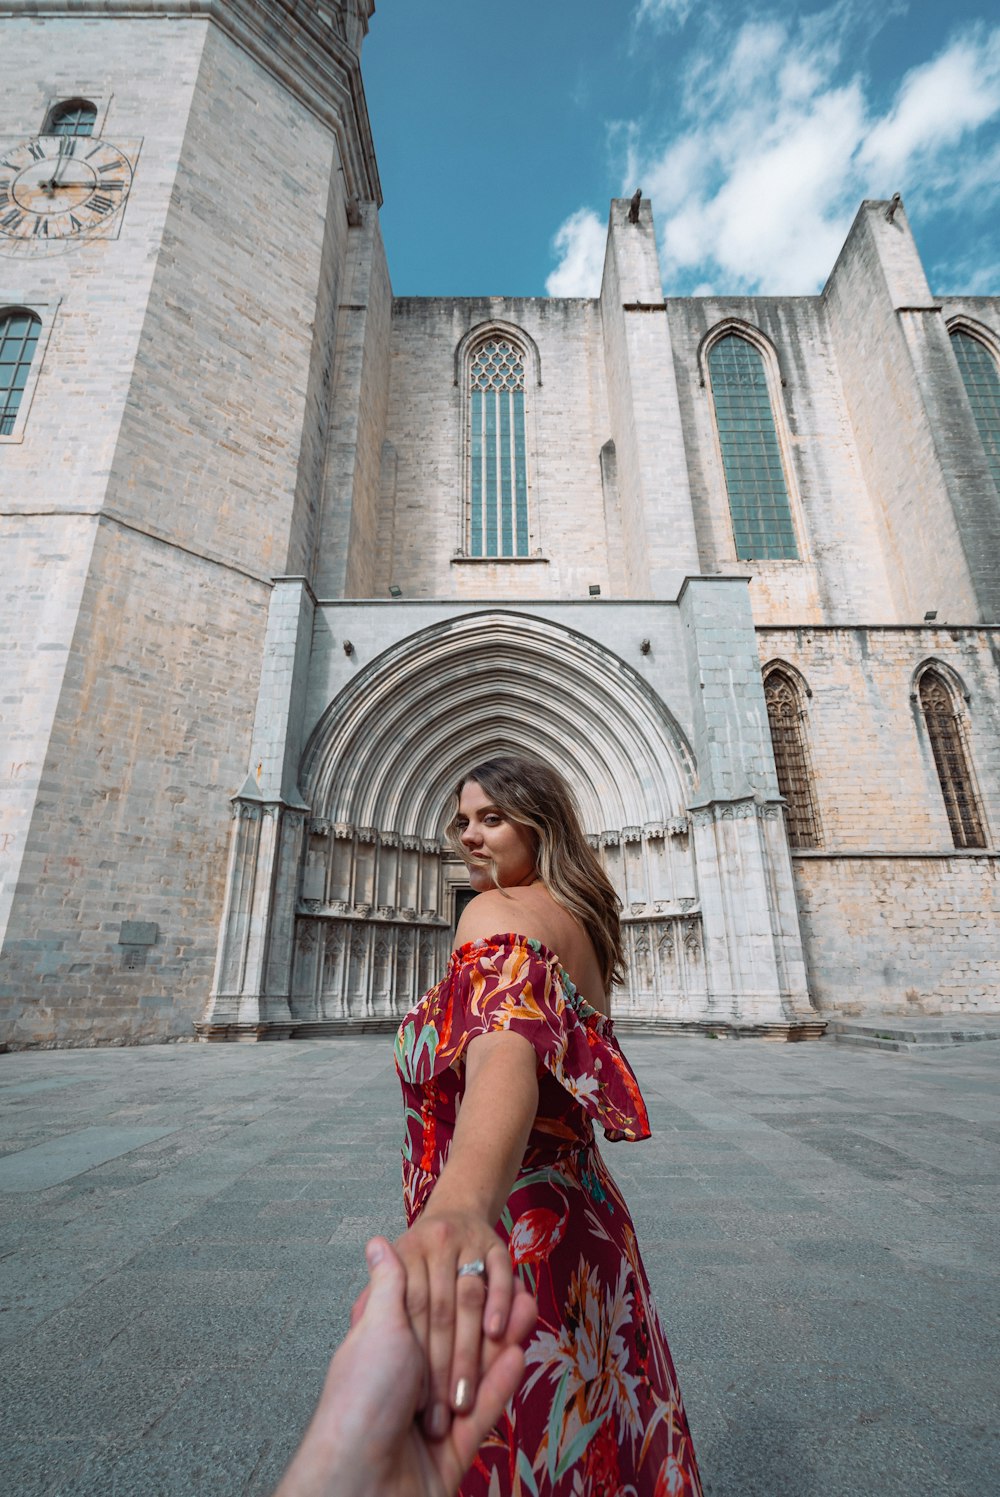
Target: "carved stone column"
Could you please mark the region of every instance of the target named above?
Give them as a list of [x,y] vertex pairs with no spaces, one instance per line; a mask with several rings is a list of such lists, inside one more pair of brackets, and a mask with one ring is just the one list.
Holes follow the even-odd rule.
[[292,935],[305,817],[303,810],[264,800],[251,779],[234,801],[224,920],[222,924],[212,996],[205,1018],[195,1027],[201,1038],[211,1040],[287,1038],[291,1029],[289,986]]
[[204,1018],[195,1027],[200,1037],[209,1040],[287,1038],[292,1026],[289,1002],[295,911],[302,865],[307,807],[298,789],[297,771],[301,750],[302,703],[307,675],[315,600],[304,578],[278,578],[270,602],[251,752],[251,770],[243,787],[232,801],[234,818],[225,899],[213,989]]
[[825,1026],[809,1002],[792,881],[792,873],[780,801],[764,801],[751,796],[733,801],[713,801],[692,807],[691,816],[697,864],[704,939],[708,997],[706,1021],[743,1032],[802,1038],[820,1034]]

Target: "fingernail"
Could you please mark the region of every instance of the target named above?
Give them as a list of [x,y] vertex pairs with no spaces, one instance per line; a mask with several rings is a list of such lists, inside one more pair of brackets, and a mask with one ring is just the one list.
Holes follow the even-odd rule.
[[366,1246],[366,1258],[369,1266],[374,1267],[378,1265],[382,1260],[384,1256],[384,1246],[382,1241],[374,1240]]
[[438,1403],[433,1406],[427,1424],[428,1433],[432,1439],[441,1440],[447,1435],[450,1423],[449,1412],[443,1404]]
[[501,1314],[498,1312],[491,1317],[489,1324],[489,1334],[494,1337],[498,1336],[502,1333],[504,1325],[504,1321]]
[[454,1403],[456,1410],[464,1412],[471,1404],[471,1386],[469,1378],[461,1377],[457,1382],[455,1390]]

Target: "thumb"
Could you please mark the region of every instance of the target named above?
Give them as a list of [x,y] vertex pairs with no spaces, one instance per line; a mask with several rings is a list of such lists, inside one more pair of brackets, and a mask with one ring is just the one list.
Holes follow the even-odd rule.
[[369,1272],[369,1285],[363,1296],[366,1302],[363,1308],[364,1315],[370,1311],[378,1315],[386,1315],[394,1310],[404,1314],[405,1271],[401,1262],[389,1242],[381,1237],[375,1237],[366,1244],[365,1254]]

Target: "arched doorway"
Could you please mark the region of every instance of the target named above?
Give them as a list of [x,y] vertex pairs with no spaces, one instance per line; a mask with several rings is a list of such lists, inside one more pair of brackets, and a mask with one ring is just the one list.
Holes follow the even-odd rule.
[[637,1017],[675,1017],[704,1008],[705,983],[701,924],[687,812],[696,783],[693,754],[675,718],[641,678],[616,655],[586,636],[536,616],[500,611],[465,615],[419,632],[380,655],[329,706],[314,728],[303,757],[299,783],[311,810],[295,926],[290,1012],[296,1032],[319,1032],[351,1023],[387,1021],[405,1010],[441,969],[450,947],[457,886],[464,883],[464,868],[447,853],[442,837],[452,787],[470,763],[506,750],[531,754],[561,769],[576,789],[584,824],[622,898],[631,977],[615,1008]]

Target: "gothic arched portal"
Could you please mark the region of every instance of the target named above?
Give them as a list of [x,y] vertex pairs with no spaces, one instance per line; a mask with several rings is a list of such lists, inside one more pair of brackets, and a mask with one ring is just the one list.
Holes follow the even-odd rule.
[[705,989],[700,922],[686,810],[697,782],[692,751],[676,720],[643,680],[618,657],[590,638],[533,615],[491,612],[463,616],[421,631],[378,657],[332,702],[313,730],[298,779],[311,816],[296,930],[291,1012],[298,1027],[380,1018],[403,1011],[440,966],[450,947],[455,901],[466,875],[442,841],[452,788],[465,770],[487,756],[510,751],[536,756],[562,771],[576,790],[584,824],[623,900],[632,976],[616,1007],[627,1013],[683,1012],[702,1003]]

